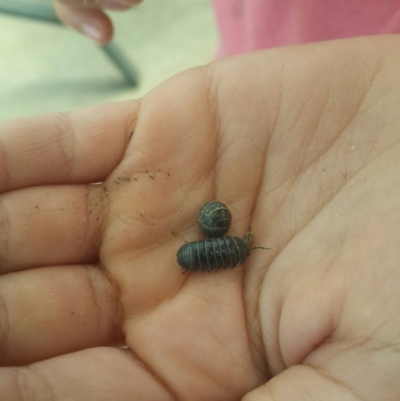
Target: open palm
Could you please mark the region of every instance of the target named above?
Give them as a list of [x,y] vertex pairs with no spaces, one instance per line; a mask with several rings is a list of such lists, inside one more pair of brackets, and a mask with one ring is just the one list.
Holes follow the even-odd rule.
[[[400,291],[400,164],[399,135],[400,129],[398,55],[399,39],[384,37],[333,42],[257,53],[229,59],[185,72],[161,85],[139,101],[104,105],[81,111],[1,123],[0,204],[0,362],[0,392],[2,400],[240,400],[381,400],[398,400],[400,392]],[[183,242],[201,238],[195,217],[201,204],[214,199],[227,203],[234,217],[230,234],[243,237],[250,222],[254,236],[253,245],[273,248],[253,251],[243,266],[214,273],[182,273],[175,256]]]

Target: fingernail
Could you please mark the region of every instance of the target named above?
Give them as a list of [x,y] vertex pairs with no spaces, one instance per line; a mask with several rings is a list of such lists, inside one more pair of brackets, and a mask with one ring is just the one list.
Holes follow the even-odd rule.
[[128,8],[132,5],[132,2],[129,0],[106,0],[102,2],[101,1],[101,6],[104,8],[112,10],[124,10]]
[[85,35],[98,42],[101,42],[102,38],[102,33],[100,29],[97,26],[85,23],[82,25],[81,26],[81,30]]

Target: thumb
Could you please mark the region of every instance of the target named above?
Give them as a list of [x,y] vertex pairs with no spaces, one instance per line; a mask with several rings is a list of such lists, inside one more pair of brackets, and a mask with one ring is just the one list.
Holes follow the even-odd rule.
[[250,392],[241,401],[314,401],[318,400],[331,401],[359,401],[361,398],[354,393],[351,388],[333,378],[331,378],[320,371],[305,365],[296,365],[289,368],[273,378],[265,384]]

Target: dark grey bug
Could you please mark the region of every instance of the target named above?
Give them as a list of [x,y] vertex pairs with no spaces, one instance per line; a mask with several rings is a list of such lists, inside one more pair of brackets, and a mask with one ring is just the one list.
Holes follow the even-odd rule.
[[250,234],[243,239],[233,236],[208,239],[190,242],[182,246],[177,253],[177,261],[184,271],[189,271],[194,272],[198,271],[205,272],[215,271],[228,268],[232,268],[242,264],[251,252],[250,243]]
[[229,231],[232,217],[230,212],[226,205],[220,202],[215,201],[209,202],[203,205],[199,211],[198,216],[198,224],[201,230],[206,237],[211,238],[215,238],[222,237]]

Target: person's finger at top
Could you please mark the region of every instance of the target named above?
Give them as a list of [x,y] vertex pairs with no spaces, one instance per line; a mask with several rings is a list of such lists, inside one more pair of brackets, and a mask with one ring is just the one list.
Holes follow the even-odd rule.
[[65,24],[103,45],[107,43],[112,39],[113,31],[112,23],[109,17],[100,9],[90,9],[71,6],[55,3],[55,10],[60,20]]
[[122,10],[127,9],[136,4],[140,3],[143,0],[57,0],[61,3],[67,5],[76,7],[91,8],[103,8],[115,10]]
[[59,113],[8,121],[0,123],[0,193],[38,185],[87,183],[103,181],[121,161],[135,126],[139,104],[136,100],[109,104],[105,104],[78,111]]

